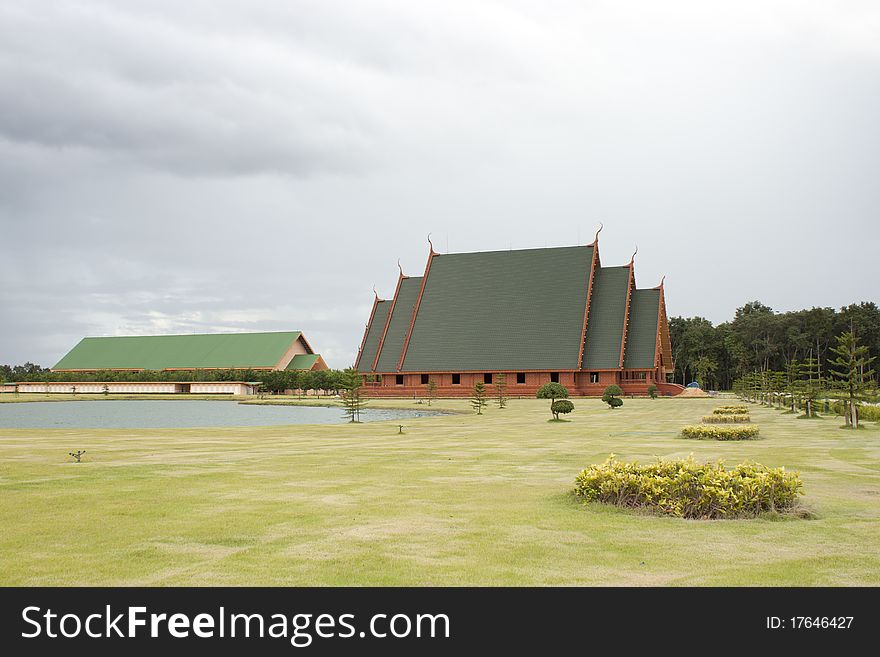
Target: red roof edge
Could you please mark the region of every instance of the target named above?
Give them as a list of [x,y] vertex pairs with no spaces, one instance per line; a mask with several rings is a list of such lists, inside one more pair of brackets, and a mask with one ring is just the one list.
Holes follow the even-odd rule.
[[594,274],[598,265],[598,231],[596,232],[596,238],[591,246],[593,250],[591,258],[591,263],[590,274],[588,280],[588,286],[582,330],[578,359],[578,369],[582,369],[584,356],[586,335],[594,278]]
[[377,352],[371,365],[371,371],[375,371],[384,343],[385,338],[388,330],[395,307],[402,281],[407,277],[403,275],[401,267],[399,277],[394,294],[391,307],[388,312],[382,334],[377,348]]
[[625,350],[627,338],[631,299],[632,293],[634,286],[634,262],[635,252],[629,264],[629,276],[625,312],[623,331],[621,343],[619,362],[619,367],[623,369],[625,357]]
[[380,300],[374,286],[374,300],[369,318],[365,328],[363,337],[360,345],[354,365],[354,369],[359,369],[361,359],[364,346],[372,324],[378,304]]
[[426,265],[417,299],[413,309],[410,325],[405,338],[401,354],[397,364],[397,371],[401,370],[407,351],[420,305],[427,282],[429,273],[433,259],[437,254],[434,250],[429,236],[429,256]]

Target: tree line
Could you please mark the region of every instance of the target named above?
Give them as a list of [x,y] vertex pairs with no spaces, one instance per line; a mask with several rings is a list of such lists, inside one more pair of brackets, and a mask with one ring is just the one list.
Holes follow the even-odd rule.
[[[697,380],[704,388],[729,390],[737,380],[757,372],[786,372],[796,365],[814,358],[818,376],[827,377],[837,356],[833,350],[837,345],[837,337],[852,332],[860,345],[866,347],[868,357],[880,357],[880,309],[874,302],[863,302],[839,308],[820,307],[788,312],[776,312],[759,301],[752,301],[737,309],[732,320],[716,325],[702,317],[672,317],[669,322],[675,367],[673,380],[684,385]],[[876,373],[871,373],[871,379],[876,381]]]
[[0,365],[0,380],[7,382],[196,382],[233,381],[260,382],[262,390],[277,395],[286,390],[325,392],[336,394],[348,384],[350,375],[343,370],[289,371],[274,371],[243,369],[199,369],[187,371],[163,371],[147,370],[135,372],[125,371],[101,370],[94,372],[53,372],[31,362],[23,365]]

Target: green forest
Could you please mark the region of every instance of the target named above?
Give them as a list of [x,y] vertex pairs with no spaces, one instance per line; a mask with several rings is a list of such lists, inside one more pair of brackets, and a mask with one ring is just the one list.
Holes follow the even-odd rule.
[[[827,379],[835,356],[833,350],[840,335],[852,332],[860,345],[865,346],[870,357],[880,357],[880,309],[874,302],[863,302],[839,308],[819,307],[797,311],[777,312],[758,301],[752,301],[737,309],[732,320],[717,325],[702,317],[672,317],[669,323],[675,365],[674,382],[685,385],[696,380],[706,389],[729,390],[734,389],[734,382],[757,372],[785,372],[813,358],[818,375]],[[875,381],[875,373],[869,376]]]

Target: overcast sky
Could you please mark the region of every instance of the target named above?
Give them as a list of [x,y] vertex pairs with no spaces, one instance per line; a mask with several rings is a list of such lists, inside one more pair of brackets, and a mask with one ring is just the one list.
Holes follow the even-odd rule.
[[439,252],[587,244],[602,221],[601,262],[625,265],[637,244],[637,285],[654,287],[665,273],[669,315],[701,315],[719,323],[747,300],[758,299],[778,310],[878,299],[880,192],[880,2],[743,1],[410,2],[260,1],[43,2],[3,0],[0,17],[0,362],[53,364],[83,336],[300,329],[333,368],[352,363],[371,307],[373,284],[384,298],[393,295],[399,257],[406,274],[419,275],[424,269],[429,231]]

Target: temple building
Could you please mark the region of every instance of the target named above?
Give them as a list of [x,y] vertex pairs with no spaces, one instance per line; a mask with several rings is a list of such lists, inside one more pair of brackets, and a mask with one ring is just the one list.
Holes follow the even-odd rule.
[[369,395],[379,396],[424,396],[430,381],[435,382],[437,396],[469,396],[476,381],[484,382],[489,393],[503,373],[509,396],[532,396],[542,383],[560,382],[574,395],[601,395],[606,386],[617,383],[626,394],[644,395],[653,383],[661,395],[676,395],[683,389],[665,379],[674,370],[662,280],[656,288],[636,288],[633,258],[627,266],[601,266],[597,234],[592,245],[487,252],[440,254],[431,247],[423,276],[399,275],[394,296],[386,301],[376,295],[355,365],[364,376]]

